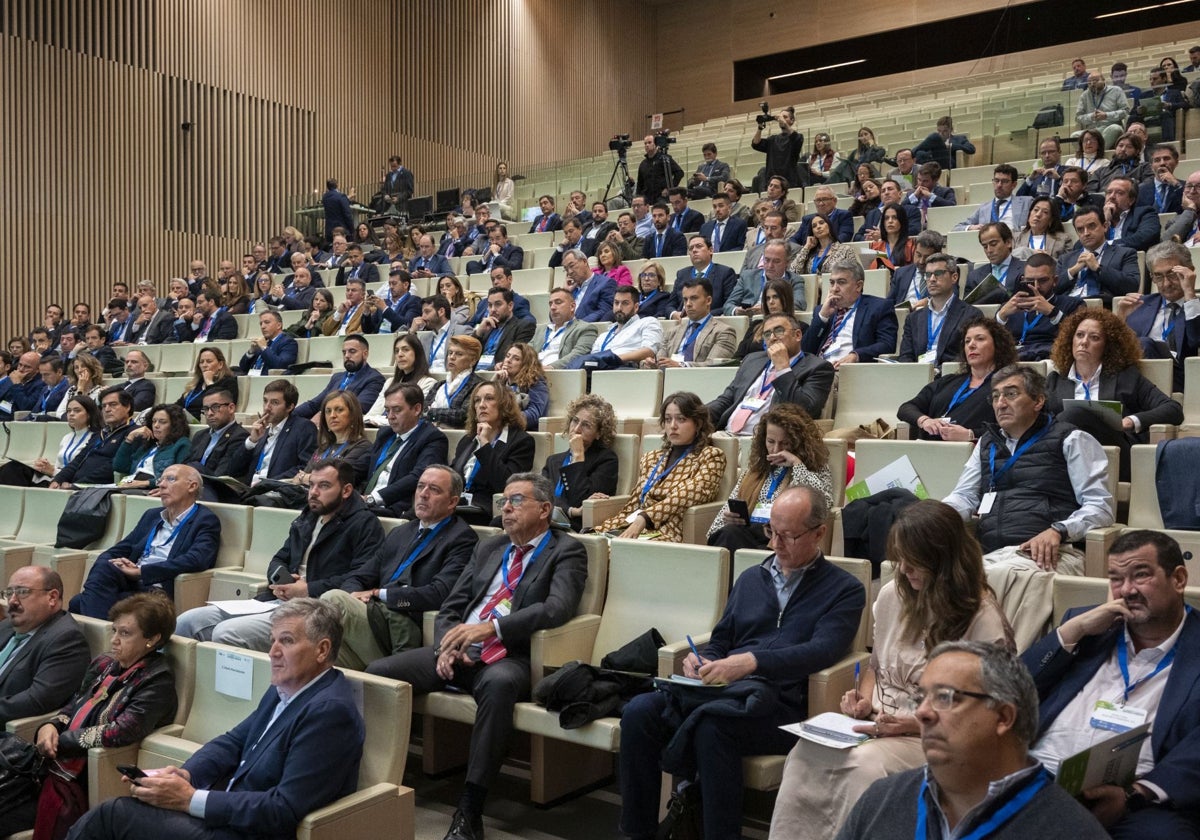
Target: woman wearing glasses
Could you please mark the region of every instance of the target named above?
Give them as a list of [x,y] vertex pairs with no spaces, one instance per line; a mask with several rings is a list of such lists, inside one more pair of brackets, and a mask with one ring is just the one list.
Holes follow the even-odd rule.
[[925,764],[914,697],[929,651],[943,641],[972,640],[1013,648],[1012,632],[986,579],[980,548],[955,510],[936,500],[920,500],[900,512],[887,538],[887,555],[894,569],[894,578],[882,587],[874,607],[874,648],[857,690],[851,689],[841,699],[841,713],[863,721],[856,729],[871,739],[852,749],[833,749],[801,738],[788,756],[772,822],[770,837],[784,840],[833,837],[857,800],[876,779]]
[[669,318],[673,308],[672,303],[672,296],[666,288],[666,271],[660,263],[654,262],[645,265],[640,271],[638,277],[638,287],[641,291],[641,298],[639,302],[638,315],[643,318]]
[[570,521],[573,531],[582,530],[582,505],[584,500],[591,498],[603,498],[616,493],[619,467],[617,455],[613,449],[616,432],[616,418],[612,406],[600,396],[586,393],[572,401],[566,408],[568,423],[564,436],[568,442],[567,451],[554,453],[547,459],[542,472],[555,488],[554,504]]
[[698,396],[689,392],[676,392],[667,397],[662,406],[660,421],[664,430],[662,447],[642,455],[632,495],[619,512],[599,525],[595,530],[612,533],[620,538],[637,539],[645,533],[655,533],[653,539],[675,542],[683,541],[682,519],[687,508],[716,500],[726,463],[725,452],[711,444],[713,425],[708,409]]

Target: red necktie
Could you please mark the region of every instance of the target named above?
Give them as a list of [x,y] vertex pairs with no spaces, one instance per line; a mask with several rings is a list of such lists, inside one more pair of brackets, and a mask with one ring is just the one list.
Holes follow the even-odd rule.
[[[527,545],[515,548],[506,577],[499,588],[488,601],[481,612],[481,620],[489,621],[496,616],[495,609],[503,601],[507,599],[511,601],[514,591],[522,576],[524,557],[531,547]],[[481,652],[481,661],[485,664],[490,664],[507,656],[507,648],[497,635],[484,643]]]
[[826,352],[838,336],[840,326],[847,316],[848,309],[842,309],[838,310],[831,326],[827,337],[821,347],[821,353]]

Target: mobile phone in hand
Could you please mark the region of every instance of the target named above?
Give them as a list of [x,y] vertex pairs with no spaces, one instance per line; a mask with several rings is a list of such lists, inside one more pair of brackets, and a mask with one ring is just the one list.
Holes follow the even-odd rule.
[[748,523],[750,522],[750,511],[747,503],[744,499],[732,498],[727,501],[730,512],[738,516]]
[[138,780],[147,777],[147,773],[135,765],[117,765],[116,768],[122,775],[128,778],[136,784]]

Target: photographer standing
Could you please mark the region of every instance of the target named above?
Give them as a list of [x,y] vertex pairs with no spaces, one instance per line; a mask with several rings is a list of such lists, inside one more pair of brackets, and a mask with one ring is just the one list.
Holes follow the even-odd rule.
[[[647,206],[665,200],[668,189],[677,186],[683,177],[683,170],[666,151],[666,145],[669,141],[664,131],[659,141],[654,135],[645,135],[644,142],[645,157],[638,167],[636,194],[645,198]],[[669,180],[666,172],[669,167]],[[663,144],[660,150],[659,142]]]
[[791,105],[783,109],[774,118],[780,129],[780,133],[763,139],[763,127],[771,120],[764,102],[763,107],[764,113],[756,118],[757,126],[751,145],[754,150],[766,153],[766,162],[764,172],[761,180],[764,185],[775,175],[786,179],[789,185],[798,185],[804,183],[801,179],[798,164],[803,148],[804,140],[803,135],[794,130],[794,109]]

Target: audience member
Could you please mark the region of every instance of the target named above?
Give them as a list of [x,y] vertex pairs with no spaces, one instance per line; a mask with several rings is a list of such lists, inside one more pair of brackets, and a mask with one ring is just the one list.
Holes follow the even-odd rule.
[[751,148],[765,154],[766,160],[762,176],[762,183],[775,176],[784,178],[788,184],[802,184],[799,167],[799,161],[803,150],[804,140],[803,135],[794,129],[795,111],[794,106],[785,106],[772,119],[778,127],[779,133],[763,138],[764,123],[760,122],[751,141]]
[[963,331],[968,323],[983,316],[979,310],[970,304],[966,304],[957,296],[958,268],[953,256],[943,253],[929,255],[925,262],[926,293],[912,305],[904,326],[898,357],[899,362],[923,362],[939,367],[945,363],[961,360]]
[[262,411],[249,427],[248,436],[243,445],[248,450],[247,469],[242,477],[243,483],[255,488],[263,479],[281,481],[291,478],[313,457],[317,444],[316,425],[294,414],[300,396],[294,384],[283,378],[268,383],[264,389]]
[[814,313],[811,327],[805,332],[801,346],[804,351],[831,362],[835,370],[845,363],[874,362],[878,356],[895,352],[898,326],[894,310],[887,300],[862,293],[865,278],[861,262],[848,260],[831,265],[828,292],[820,309]]
[[1105,192],[1104,212],[1108,228],[1105,239],[1114,245],[1127,247],[1135,251],[1144,251],[1160,241],[1161,227],[1158,213],[1153,206],[1135,206],[1138,193],[1138,185],[1129,178],[1118,177],[1108,180]]
[[1022,181],[1017,191],[1017,196],[1052,196],[1056,194],[1065,167],[1061,162],[1061,144],[1058,137],[1048,137],[1039,143],[1039,157],[1028,174]]
[[1098,71],[1091,71],[1088,75],[1086,89],[1080,94],[1076,111],[1076,122],[1080,129],[1071,136],[1078,137],[1083,129],[1095,129],[1101,133],[1107,145],[1111,146],[1122,133],[1124,123],[1129,114],[1128,102],[1123,90],[1115,85],[1106,84],[1103,74]]
[[1022,261],[1026,260],[1035,252],[1042,252],[1055,259],[1062,255],[1070,245],[1069,237],[1064,228],[1055,199],[1047,196],[1036,196],[1030,206],[1026,225],[1015,233],[1013,254],[1014,258]]
[[[732,327],[713,318],[719,311],[714,301],[712,283],[703,275],[682,280],[682,317],[668,325],[655,358],[644,359],[640,365],[645,368],[656,368],[724,365],[732,358],[736,347],[736,336]],[[701,239],[695,236],[693,243],[707,244]]]
[[346,336],[342,344],[343,372],[333,374],[324,389],[311,399],[297,406],[295,413],[297,417],[309,419],[314,418],[327,396],[340,391],[346,391],[354,395],[360,405],[371,406],[384,386],[384,377],[369,364],[369,344],[363,336],[356,334],[351,334]]
[[[128,433],[113,459],[114,475],[125,476],[116,483],[123,490],[155,490],[166,477],[166,470],[169,466],[184,464],[189,460],[191,448],[187,417],[178,405],[160,404],[149,410],[146,425]],[[104,610],[97,615],[103,616]]]
[[1112,298],[1135,292],[1140,284],[1137,255],[1133,249],[1121,245],[1109,244],[1106,239],[1107,226],[1103,218],[1103,210],[1091,204],[1078,209],[1072,221],[1078,240],[1074,247],[1060,256],[1057,262],[1058,290],[1075,297],[1100,297],[1108,306]]
[[1178,242],[1165,241],[1150,248],[1146,255],[1148,273],[1158,292],[1146,295],[1131,293],[1114,300],[1114,312],[1133,332],[1139,341],[1143,357],[1156,359],[1169,358],[1174,360],[1174,390],[1182,392],[1184,388],[1184,359],[1195,356],[1200,348],[1200,305],[1197,301],[1195,288],[1196,276],[1190,251]]
[[1003,303],[1017,291],[1017,285],[1023,274],[1024,262],[1013,256],[1014,240],[1010,227],[1005,222],[990,222],[978,228],[978,241],[988,261],[974,266],[966,278],[965,291],[969,295],[990,278],[996,281],[999,287],[977,298],[975,302],[983,304]]
[[567,426],[562,436],[568,441],[566,452],[557,452],[548,457],[541,473],[554,488],[554,505],[570,524],[572,531],[582,531],[582,504],[587,499],[602,499],[616,494],[619,469],[617,453],[613,449],[616,433],[616,418],[612,406],[603,398],[593,394],[583,394],[571,401],[566,408]]
[[1005,325],[1017,343],[1018,354],[1021,361],[1033,361],[1047,358],[1063,318],[1084,305],[1082,298],[1059,294],[1054,262],[1047,254],[1035,253],[1030,256],[1024,267],[1023,281],[1013,296],[1001,306],[997,313],[997,321]]
[[1025,225],[1032,197],[1013,194],[1019,175],[1015,167],[1008,164],[1000,164],[995,168],[992,179],[994,200],[982,204],[965,220],[955,225],[954,230],[979,230],[984,224],[1002,222],[1009,226],[1010,232]]
[[693,197],[700,198],[715,197],[720,185],[728,181],[731,173],[729,164],[721,161],[717,158],[717,146],[711,142],[705,142],[702,147],[701,152],[704,162],[700,164],[689,180],[688,185]]
[[198,352],[192,375],[183,394],[174,404],[182,408],[195,420],[200,420],[204,395],[213,390],[222,390],[228,392],[234,400],[238,400],[239,392],[236,375],[227,363],[223,351],[217,347],[206,347]]
[[617,287],[614,292],[611,313],[612,327],[595,339],[590,352],[576,358],[566,365],[566,369],[602,370],[635,367],[644,359],[653,359],[662,341],[662,329],[657,318],[641,316],[639,312],[639,294],[631,287]]
[[911,150],[917,163],[936,162],[943,170],[956,168],[957,151],[968,155],[975,155],[976,149],[966,134],[953,134],[953,119],[948,115],[937,119],[936,129]]

